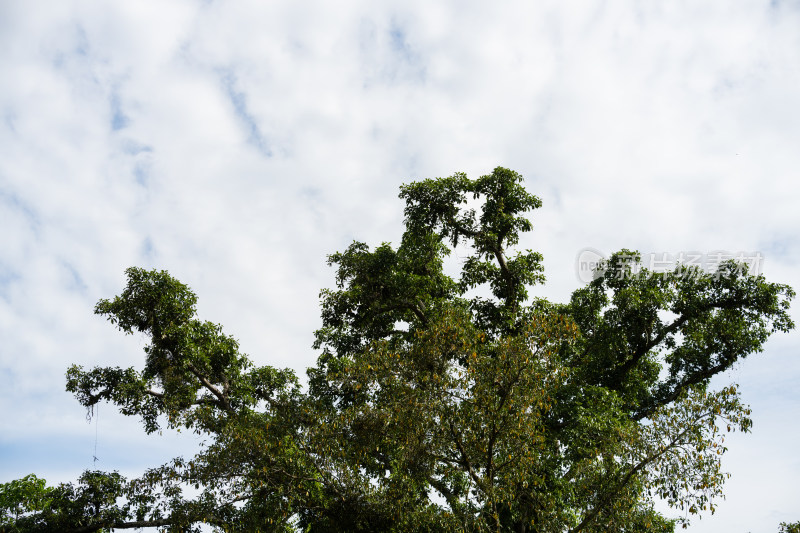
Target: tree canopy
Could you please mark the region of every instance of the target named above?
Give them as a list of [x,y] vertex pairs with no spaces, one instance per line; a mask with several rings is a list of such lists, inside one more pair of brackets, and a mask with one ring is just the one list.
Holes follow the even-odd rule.
[[[720,466],[726,432],[750,430],[750,413],[733,384],[712,391],[708,381],[748,355],[760,351],[771,333],[793,329],[788,311],[793,289],[750,274],[735,262],[723,263],[715,273],[680,265],[672,272],[651,272],[641,266],[638,254],[625,249],[611,256],[591,283],[575,291],[565,304],[534,297],[531,288],[545,280],[540,253],[513,249],[533,226],[527,215],[543,203],[525,189],[519,173],[499,167],[490,174],[472,180],[462,173],[401,186],[406,228],[399,245],[355,243],[328,258],[336,273],[336,288],[321,291],[321,325],[314,346],[320,355],[303,387],[292,370],[255,366],[221,326],[195,317],[196,294],[164,271],[130,268],[121,295],[97,303],[95,311],[125,333],[143,333],[148,339],[143,368],[71,366],[67,372],[67,388],[86,409],[102,401],[116,405],[122,414],[139,417],[147,434],[166,428],[185,428],[204,436],[206,444],[194,458],[179,457],[129,480],[114,472],[86,471],[76,482],[50,487],[34,475],[0,485],[0,531],[83,531],[151,527],[172,531],[197,531],[204,523],[218,531],[370,531],[669,532],[699,512],[713,511],[727,475]],[[446,272],[444,259],[456,245],[469,251],[456,276]],[[653,506],[659,498],[680,511],[676,519],[663,516]]]

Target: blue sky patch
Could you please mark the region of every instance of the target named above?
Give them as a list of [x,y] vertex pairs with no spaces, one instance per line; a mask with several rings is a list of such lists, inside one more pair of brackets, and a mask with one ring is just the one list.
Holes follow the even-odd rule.
[[420,55],[409,42],[407,29],[393,19],[388,32],[389,44],[395,62],[393,75],[402,77],[411,81],[424,82],[426,77],[426,68]]
[[150,263],[154,259],[155,253],[155,248],[152,240],[150,236],[146,236],[142,242],[141,246],[141,250],[140,254],[144,257],[146,263]]
[[150,171],[150,165],[143,161],[138,161],[134,166],[133,173],[136,183],[143,187],[147,187],[149,181]]
[[4,203],[21,212],[29,222],[31,229],[35,232],[37,232],[41,222],[40,218],[32,207],[22,200],[14,193],[0,189],[0,202]]
[[249,110],[247,103],[247,95],[236,88],[236,77],[232,72],[228,71],[222,73],[221,80],[225,93],[232,105],[236,115],[247,132],[248,136],[248,143],[257,148],[259,152],[268,157],[272,157],[272,152],[260,128],[256,119]]
[[153,149],[151,146],[138,143],[134,141],[130,140],[125,140],[122,144],[122,149],[124,153],[135,156],[144,153],[152,153]]
[[118,131],[125,128],[129,125],[130,121],[129,117],[124,112],[121,105],[118,92],[115,89],[111,94],[109,100],[111,111],[111,127],[112,131]]
[[87,288],[87,284],[86,284],[76,268],[70,263],[66,261],[62,261],[62,266],[67,273],[68,285],[69,288],[77,292],[85,292]]
[[10,266],[0,261],[0,297],[8,301],[8,290],[11,285],[18,280],[22,278],[17,271],[12,269]]

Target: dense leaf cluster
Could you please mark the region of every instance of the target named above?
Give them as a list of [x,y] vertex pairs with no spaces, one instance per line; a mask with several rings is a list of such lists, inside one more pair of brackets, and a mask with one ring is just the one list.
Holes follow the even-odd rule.
[[[542,202],[524,189],[521,175],[501,167],[473,181],[462,174],[402,186],[406,230],[398,246],[357,243],[328,258],[336,270],[336,289],[321,291],[322,324],[314,342],[321,355],[305,390],[290,370],[254,366],[220,326],[195,318],[195,293],[163,271],[127,270],[128,286],[115,299],[99,301],[95,310],[126,333],[141,332],[148,337],[144,369],[70,367],[66,386],[87,409],[104,400],[141,419],[147,432],[182,427],[204,436],[208,444],[192,459],[178,458],[129,481],[114,473],[86,472],[77,483],[48,487],[34,475],[1,486],[0,531],[93,531],[152,526],[171,531],[193,531],[205,523],[220,531],[394,531],[667,532],[702,510],[712,510],[726,476],[720,464],[726,432],[750,429],[749,409],[740,401],[735,385],[711,392],[708,380],[762,347],[772,333],[793,328],[787,309],[795,292],[726,262],[714,274],[681,266],[669,273],[649,272],[638,264],[636,253],[624,250],[610,258],[593,281],[562,305],[529,296],[530,287],[544,280],[540,253],[509,251],[532,226],[527,214]],[[457,277],[446,274],[443,261],[455,245],[470,250]],[[683,511],[677,519],[666,519],[653,508],[656,497]]]

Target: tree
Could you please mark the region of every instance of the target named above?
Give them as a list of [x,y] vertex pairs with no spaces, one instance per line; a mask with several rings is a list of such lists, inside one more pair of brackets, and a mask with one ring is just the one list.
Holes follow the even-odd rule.
[[800,533],[800,521],[792,523],[781,522],[780,526],[780,533]]
[[[406,230],[397,248],[385,243],[373,250],[359,241],[328,259],[336,269],[336,288],[321,293],[322,321],[314,346],[321,354],[304,390],[292,371],[254,366],[220,326],[195,318],[195,293],[165,272],[128,268],[126,289],[113,300],[101,300],[94,310],[126,333],[141,332],[149,337],[144,369],[70,367],[66,386],[87,409],[104,400],[117,405],[123,414],[140,417],[147,432],[183,427],[205,436],[208,444],[192,459],[178,458],[129,481],[115,473],[87,472],[78,483],[49,488],[34,478],[35,490],[16,491],[21,479],[0,488],[3,531],[47,529],[78,531],[155,526],[174,531],[191,530],[204,522],[221,531],[395,531],[666,532],[703,510],[712,510],[726,478],[720,463],[726,432],[750,429],[749,409],[740,400],[735,384],[712,392],[708,380],[762,347],[770,334],[795,327],[787,313],[794,290],[748,274],[740,265],[727,261],[714,274],[683,266],[670,273],[648,272],[635,252],[624,250],[612,256],[589,285],[575,291],[567,304],[529,296],[529,288],[545,280],[539,253],[510,251],[533,225],[524,215],[542,204],[524,189],[521,175],[501,167],[473,181],[462,174],[403,185]],[[470,251],[457,278],[446,274],[443,259],[457,245]],[[656,497],[684,511],[678,519],[663,518],[653,507]]]

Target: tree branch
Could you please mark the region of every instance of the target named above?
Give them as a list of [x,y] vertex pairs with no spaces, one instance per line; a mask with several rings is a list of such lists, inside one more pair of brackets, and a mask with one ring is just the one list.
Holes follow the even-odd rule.
[[422,323],[424,325],[428,325],[428,320],[421,308],[418,302],[410,302],[406,300],[393,305],[388,305],[379,307],[374,310],[374,314],[382,314],[391,311],[402,310],[404,309],[412,311]]
[[670,393],[634,414],[630,419],[638,421],[651,415],[660,407],[667,405],[677,399],[684,390],[690,386],[697,384],[712,377],[718,373],[726,369],[729,365],[730,361],[723,361],[703,371],[692,374],[676,385]]
[[89,533],[108,528],[109,529],[128,529],[150,527],[156,527],[172,525],[172,521],[171,518],[163,518],[165,519],[151,520],[146,520],[126,522],[102,522],[67,530],[67,533]]
[[[672,449],[682,447],[681,439],[694,426],[690,425],[674,436],[668,444],[662,446],[655,452],[650,454],[643,459],[623,477],[621,481],[617,483],[615,488],[608,492],[600,501],[583,519],[576,528],[569,531],[569,533],[577,533],[582,530],[608,505],[613,501],[614,496],[618,493],[630,482],[633,477],[651,463],[659,458]],[[708,413],[702,413],[696,417],[693,421],[694,425],[708,415]]]
[[192,365],[188,363],[187,368],[200,381],[202,385],[218,398],[220,404],[223,409],[229,412],[234,412],[226,396],[216,387]]
[[[633,353],[623,364],[616,369],[613,375],[617,377],[611,385],[620,384],[622,383],[626,374],[631,371],[636,364],[651,350],[663,342],[669,335],[674,333],[689,320],[696,318],[701,314],[716,309],[732,309],[747,303],[745,300],[740,298],[732,298],[715,302],[710,302],[687,314],[683,314],[662,330],[659,334],[649,341],[644,343],[637,349]],[[585,356],[586,352],[591,347],[591,343],[582,354]]]

